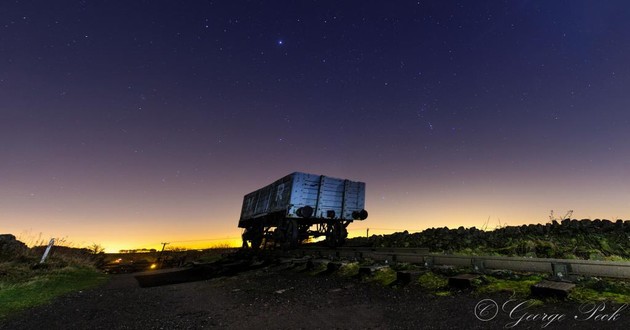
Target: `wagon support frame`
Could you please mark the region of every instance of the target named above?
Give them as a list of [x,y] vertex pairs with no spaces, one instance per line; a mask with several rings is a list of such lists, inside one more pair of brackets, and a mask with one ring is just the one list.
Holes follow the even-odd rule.
[[309,221],[307,222],[296,219],[288,218],[281,220],[274,224],[253,224],[245,228],[242,235],[243,245],[244,248],[250,247],[254,249],[258,249],[262,247],[275,246],[286,248],[295,248],[305,241],[312,237],[315,238],[325,236],[326,245],[330,247],[338,247],[343,245],[348,235],[347,227],[352,221],[335,219],[318,222]]

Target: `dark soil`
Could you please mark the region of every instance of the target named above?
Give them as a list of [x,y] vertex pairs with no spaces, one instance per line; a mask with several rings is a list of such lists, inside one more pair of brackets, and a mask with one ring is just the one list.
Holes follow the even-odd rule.
[[[623,306],[607,303],[598,315],[608,314],[609,321],[595,319],[595,315],[584,321],[574,321],[574,315],[585,320],[589,315],[580,312],[580,305],[572,302],[556,302],[515,312],[511,319],[507,312],[499,311],[497,316],[489,321],[481,321],[475,315],[475,308],[483,299],[491,299],[501,305],[510,298],[508,294],[478,295],[473,292],[454,292],[452,296],[438,297],[424,291],[416,284],[392,288],[356,278],[341,277],[334,274],[311,274],[304,271],[282,269],[282,265],[243,272],[233,277],[223,277],[210,280],[147,288],[140,288],[132,274],[112,275],[110,281],[100,288],[66,295],[55,300],[50,304],[25,311],[3,322],[0,329],[191,329],[214,328],[241,329],[320,329],[324,328],[359,329],[505,329],[525,313],[538,314],[537,319],[530,321],[523,320],[511,328],[518,329],[565,329],[571,327],[579,329],[621,329],[630,327],[630,309],[625,309],[616,314],[616,320],[612,320],[614,310]],[[564,319],[544,326],[547,322],[539,320],[544,314],[565,313]]]

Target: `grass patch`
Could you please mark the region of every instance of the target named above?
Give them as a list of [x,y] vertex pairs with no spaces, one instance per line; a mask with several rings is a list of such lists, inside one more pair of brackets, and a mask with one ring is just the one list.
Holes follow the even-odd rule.
[[[439,275],[435,274],[431,272],[427,272],[418,277],[418,282],[420,286],[428,290],[435,291],[444,288],[448,286],[448,279],[445,278]],[[437,291],[436,295],[439,293]]]
[[[7,272],[7,276],[0,278],[0,310],[0,319],[5,318],[11,314],[23,309],[43,304],[62,294],[94,287],[103,283],[107,280],[107,276],[90,267],[72,266],[51,270],[34,271],[26,273],[23,266],[16,266],[14,270],[17,273],[21,273],[25,276],[18,280]],[[7,269],[7,264],[3,266]]]
[[419,276],[417,283],[423,288],[429,291],[436,296],[441,297],[452,296],[453,292],[448,289],[448,279],[443,276],[436,274],[432,272],[428,272]]
[[28,264],[24,263],[10,262],[2,262],[0,265],[0,286],[3,283],[17,283],[26,281],[30,279],[33,275],[33,271]]
[[500,279],[490,276],[484,276],[482,283],[478,288],[478,292],[483,293],[510,292],[514,297],[526,297],[530,295],[531,291],[531,286],[541,281],[542,277],[538,275],[532,275],[516,279]]
[[373,281],[379,283],[383,285],[389,285],[396,281],[397,277],[397,272],[392,269],[388,267],[386,267],[376,271],[371,279]]
[[359,271],[359,263],[357,262],[351,262],[353,263],[349,263],[342,265],[337,274],[343,277],[352,277],[358,275]]
[[624,293],[606,292],[607,291],[601,292],[590,288],[580,287],[576,287],[570,292],[569,297],[571,299],[580,302],[585,303],[597,301],[610,301],[623,304],[630,304],[630,295]]
[[602,279],[593,277],[584,279],[579,283],[577,287],[572,290],[569,295],[570,299],[580,302],[609,301],[620,303],[626,303],[630,304],[630,282],[622,280],[608,279]]

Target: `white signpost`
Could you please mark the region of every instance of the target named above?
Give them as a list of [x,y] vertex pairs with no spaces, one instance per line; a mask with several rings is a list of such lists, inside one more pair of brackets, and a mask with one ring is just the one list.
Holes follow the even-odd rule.
[[54,238],[51,238],[51,239],[44,253],[40,262],[40,264],[43,264],[49,253],[51,249],[54,244]]

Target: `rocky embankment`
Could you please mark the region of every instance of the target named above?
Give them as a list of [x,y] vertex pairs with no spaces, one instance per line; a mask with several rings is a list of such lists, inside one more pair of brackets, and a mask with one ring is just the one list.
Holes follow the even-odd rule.
[[456,253],[478,255],[494,255],[517,256],[549,258],[571,258],[601,260],[615,260],[630,259],[630,220],[588,220],[565,219],[560,222],[554,221],[544,224],[534,224],[518,226],[508,226],[489,231],[480,230],[474,227],[468,228],[460,227],[456,229],[442,228],[432,228],[416,233],[401,232],[388,235],[374,235],[369,238],[356,238],[349,241],[350,245],[365,245],[377,247],[427,247],[433,252]]

